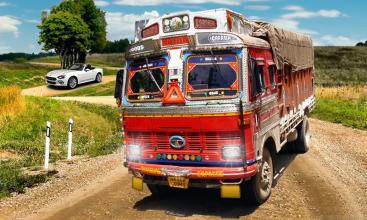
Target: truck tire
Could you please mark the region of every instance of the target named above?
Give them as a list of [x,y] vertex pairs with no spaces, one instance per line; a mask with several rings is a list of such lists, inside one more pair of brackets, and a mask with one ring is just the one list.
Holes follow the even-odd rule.
[[152,194],[154,196],[163,196],[168,195],[171,190],[169,186],[160,185],[154,184],[147,184],[147,186],[149,190]]
[[297,126],[297,130],[298,136],[295,142],[293,143],[293,147],[294,153],[306,153],[309,149],[310,141],[309,126],[308,117],[305,115],[302,122]]
[[248,181],[244,183],[244,196],[247,201],[252,204],[256,205],[260,205],[267,201],[271,194],[271,190],[272,186],[274,173],[272,156],[268,149],[264,146],[262,160],[260,164],[259,170],[255,176],[254,176]]
[[102,74],[101,73],[97,73],[95,81],[97,83],[101,83],[102,81]]
[[74,77],[70,77],[67,84],[68,88],[72,89],[76,88],[77,84],[78,86],[78,81],[76,77],[72,76]]

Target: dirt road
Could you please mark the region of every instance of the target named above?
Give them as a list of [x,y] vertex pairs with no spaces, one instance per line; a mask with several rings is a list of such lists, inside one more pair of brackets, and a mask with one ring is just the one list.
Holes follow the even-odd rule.
[[[53,96],[68,93],[72,91],[78,90],[82,89],[86,87],[96,86],[100,85],[100,84],[94,83],[88,83],[80,85],[78,87],[72,90],[62,87],[52,87],[44,85],[45,86],[40,86],[22,90],[22,95],[37,96]],[[103,81],[100,83],[105,84],[111,82],[115,80],[116,76],[103,76]]]
[[[0,213],[8,213],[7,218],[20,217],[28,219],[175,219],[181,216],[190,217],[190,219],[237,218],[243,218],[248,217],[258,219],[273,217],[279,219],[310,218],[347,219],[367,219],[367,131],[361,131],[322,121],[311,119],[312,142],[310,151],[303,155],[296,155],[284,153],[279,155],[280,166],[285,169],[277,180],[271,198],[264,204],[258,208],[247,205],[241,200],[223,200],[219,198],[218,193],[211,190],[196,190],[184,191],[160,198],[152,197],[146,188],[143,192],[137,192],[131,189],[131,178],[119,162],[110,163],[110,168],[103,175],[97,165],[96,172],[89,172],[89,177],[80,176],[84,181],[82,187],[64,192],[66,190],[56,185],[53,190],[58,192],[59,197],[49,200],[50,192],[38,193],[16,204],[9,202],[5,206],[0,203]],[[64,179],[68,180],[67,185],[79,185],[78,179],[69,178],[66,172]],[[41,204],[42,209],[34,208],[34,203]]]

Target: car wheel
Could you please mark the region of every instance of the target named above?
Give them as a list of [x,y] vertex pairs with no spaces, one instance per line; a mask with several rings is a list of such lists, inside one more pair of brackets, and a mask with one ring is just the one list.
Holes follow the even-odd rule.
[[70,79],[69,77],[68,83],[69,84],[67,84],[70,89],[72,89],[76,88],[76,87],[78,83],[77,79],[75,78],[77,77],[71,77]]
[[102,82],[102,77],[101,73],[98,73],[96,76],[95,82],[99,83]]
[[245,194],[245,198],[250,204],[260,205],[267,201],[271,194],[273,179],[274,172],[273,169],[273,162],[272,157],[267,147],[264,147],[262,160],[258,171],[256,175],[252,177],[250,181],[245,182],[244,188]]

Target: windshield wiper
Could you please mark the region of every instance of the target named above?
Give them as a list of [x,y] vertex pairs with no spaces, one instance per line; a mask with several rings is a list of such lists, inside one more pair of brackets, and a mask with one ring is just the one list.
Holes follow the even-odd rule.
[[162,93],[163,93],[161,90],[161,89],[158,84],[154,76],[153,75],[151,69],[150,71],[148,64],[149,66],[149,61],[147,57],[145,57],[146,63],[146,71],[148,72],[151,79],[154,83],[158,89],[159,92]]

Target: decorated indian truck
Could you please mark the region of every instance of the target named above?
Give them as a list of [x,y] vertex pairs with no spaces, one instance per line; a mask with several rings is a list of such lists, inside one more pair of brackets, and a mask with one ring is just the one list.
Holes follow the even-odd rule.
[[186,189],[190,187],[211,188],[225,198],[239,198],[243,196],[258,204],[265,202],[270,196],[273,183],[278,152],[289,142],[294,152],[303,153],[308,152],[310,141],[308,116],[315,104],[314,87],[313,48],[311,37],[281,29],[265,22],[251,21],[242,15],[227,9],[217,9],[197,12],[181,12],[168,14],[156,19],[136,22],[136,42],[130,45],[126,53],[126,68],[123,74],[118,74],[115,94],[121,115],[124,152],[124,164],[132,174],[132,187],[141,191],[144,182],[154,195],[164,194],[175,188]]

